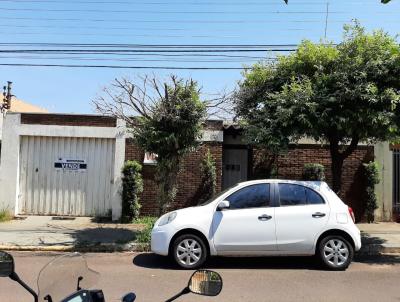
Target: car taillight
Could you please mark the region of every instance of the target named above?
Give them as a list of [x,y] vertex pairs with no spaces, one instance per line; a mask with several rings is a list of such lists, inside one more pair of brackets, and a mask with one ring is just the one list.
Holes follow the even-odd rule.
[[355,223],[355,217],[353,209],[350,207],[348,207],[348,210],[351,217],[354,223]]

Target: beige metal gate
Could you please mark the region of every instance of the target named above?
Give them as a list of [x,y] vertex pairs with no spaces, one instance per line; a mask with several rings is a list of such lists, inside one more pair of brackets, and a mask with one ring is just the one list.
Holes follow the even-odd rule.
[[20,146],[20,163],[19,210],[20,214],[85,216],[104,215],[111,209],[111,190],[113,175],[113,168],[115,148],[114,139],[90,138],[22,136]]

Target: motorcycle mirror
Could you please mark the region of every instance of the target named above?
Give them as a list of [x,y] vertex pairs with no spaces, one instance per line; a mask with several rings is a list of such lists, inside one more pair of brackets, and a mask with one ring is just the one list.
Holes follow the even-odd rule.
[[217,296],[221,292],[223,284],[221,276],[217,273],[213,271],[207,270],[199,270],[194,272],[189,281],[188,287],[191,292],[197,294],[207,296]]
[[10,277],[14,272],[14,260],[12,256],[12,255],[3,251],[0,251],[0,277]]
[[124,302],[134,302],[136,299],[136,295],[133,293],[129,293],[127,294],[123,297],[121,301]]

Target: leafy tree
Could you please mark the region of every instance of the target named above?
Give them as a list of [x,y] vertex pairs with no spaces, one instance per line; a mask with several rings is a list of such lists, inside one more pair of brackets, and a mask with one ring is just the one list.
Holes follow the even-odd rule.
[[343,162],[348,158],[361,142],[370,143],[377,140],[392,140],[399,136],[400,97],[399,93],[400,83],[400,48],[396,40],[381,30],[369,34],[357,23],[345,26],[344,39],[340,44],[316,44],[309,41],[303,41],[297,51],[287,56],[280,56],[275,63],[258,63],[245,73],[235,97],[235,105],[237,114],[241,119],[248,136],[253,144],[278,152],[288,147],[289,143],[296,142],[305,137],[311,138],[329,146],[332,161],[333,189],[338,193],[341,188],[341,178]]
[[168,82],[161,83],[154,78],[143,77],[140,85],[126,79],[116,80],[112,87],[105,90],[106,96],[98,98],[94,103],[99,111],[105,114],[110,114],[126,121],[133,138],[137,145],[147,152],[153,153],[157,155],[156,175],[155,179],[158,186],[158,194],[159,214],[165,213],[176,197],[177,189],[177,179],[184,156],[197,147],[206,113],[206,103],[200,100],[200,93],[197,83],[191,79],[186,80],[171,76]]

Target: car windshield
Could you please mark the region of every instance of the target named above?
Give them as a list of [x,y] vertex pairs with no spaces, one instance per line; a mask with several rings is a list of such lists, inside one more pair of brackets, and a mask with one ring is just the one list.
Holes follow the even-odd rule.
[[73,253],[60,256],[48,263],[40,272],[38,279],[39,301],[44,301],[45,297],[51,296],[52,301],[60,301],[70,295],[77,291],[78,283],[80,288],[88,289],[95,284],[99,277],[99,273],[89,269],[85,259],[80,253]]
[[227,188],[223,190],[206,201],[198,205],[199,206],[203,206],[208,204],[212,202],[224,194],[228,191],[235,187],[239,185],[239,183],[236,183],[236,184]]

